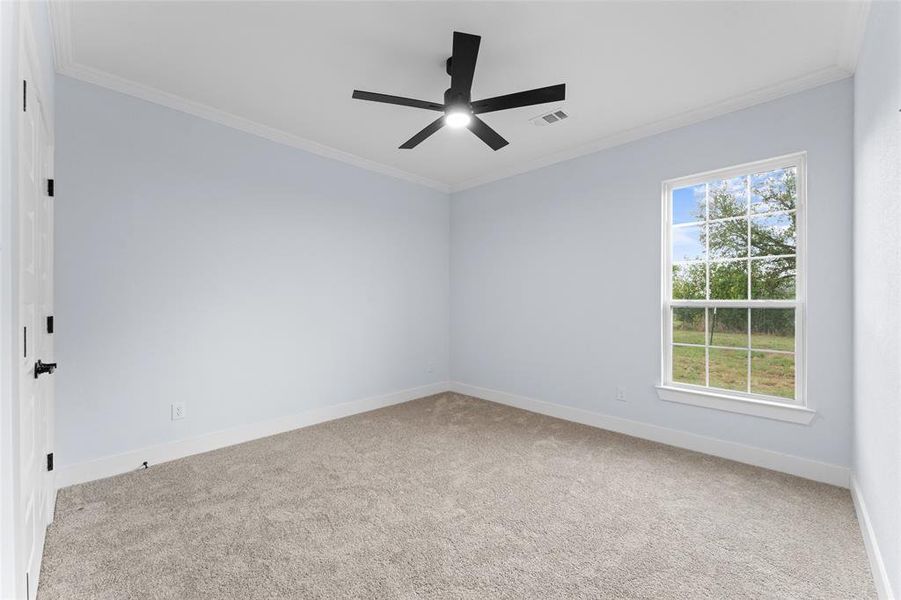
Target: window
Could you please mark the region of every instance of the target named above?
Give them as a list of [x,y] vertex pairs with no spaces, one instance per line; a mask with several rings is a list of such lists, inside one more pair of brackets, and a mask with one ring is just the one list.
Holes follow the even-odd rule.
[[805,409],[803,365],[805,154],[799,154],[664,182],[663,349],[661,398],[807,423],[813,412]]

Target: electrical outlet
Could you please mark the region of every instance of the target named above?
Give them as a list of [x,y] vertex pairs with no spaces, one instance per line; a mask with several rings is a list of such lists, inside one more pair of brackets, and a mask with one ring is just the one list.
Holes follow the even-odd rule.
[[182,401],[178,403],[171,403],[171,420],[177,420],[182,419],[186,416],[186,412],[185,405]]
[[626,393],[625,388],[621,387],[617,387],[616,390],[616,394],[615,398],[617,401],[626,402]]

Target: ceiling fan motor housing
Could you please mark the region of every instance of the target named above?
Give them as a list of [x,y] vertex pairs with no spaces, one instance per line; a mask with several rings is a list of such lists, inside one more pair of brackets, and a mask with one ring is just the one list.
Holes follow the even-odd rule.
[[469,91],[462,91],[449,88],[444,92],[444,104],[446,113],[463,110],[472,113],[471,100],[471,96]]

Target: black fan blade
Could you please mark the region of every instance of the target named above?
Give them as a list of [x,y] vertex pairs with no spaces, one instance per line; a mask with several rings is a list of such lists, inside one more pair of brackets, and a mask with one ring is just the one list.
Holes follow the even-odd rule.
[[484,142],[496,151],[508,144],[508,142],[482,120],[473,115],[473,116],[468,128]]
[[399,149],[411,149],[415,147],[427,138],[444,126],[444,115],[431,123],[399,147]]
[[414,99],[364,91],[354,89],[352,97],[356,99],[392,104],[437,111],[444,111],[443,105],[437,103]]
[[451,62],[451,89],[466,96],[467,101],[471,90],[481,37],[474,35],[458,32],[453,33],[453,52]]
[[565,99],[565,83],[556,85],[480,100],[472,103],[473,113],[478,114],[550,102],[561,101]]

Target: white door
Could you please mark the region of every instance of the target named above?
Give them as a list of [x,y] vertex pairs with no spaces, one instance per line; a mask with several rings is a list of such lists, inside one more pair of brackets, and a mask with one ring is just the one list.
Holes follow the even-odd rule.
[[48,316],[52,315],[52,259],[52,205],[48,185],[52,167],[52,142],[43,102],[33,74],[39,72],[29,28],[23,26],[20,53],[20,69],[23,103],[19,121],[18,251],[19,285],[18,311],[19,351],[19,447],[20,533],[18,552],[23,567],[28,600],[36,597],[45,530],[52,517],[55,489],[47,459],[52,440],[53,400],[52,373],[39,374],[38,362],[53,363],[51,336],[48,331]]

